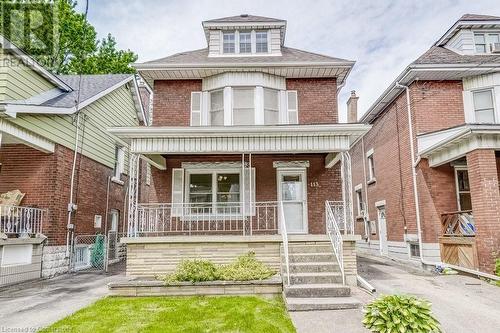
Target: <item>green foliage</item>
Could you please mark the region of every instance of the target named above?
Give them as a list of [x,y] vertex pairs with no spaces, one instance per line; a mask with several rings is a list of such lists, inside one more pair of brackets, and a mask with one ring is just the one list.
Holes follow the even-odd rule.
[[178,265],[177,269],[174,273],[167,276],[164,280],[168,283],[170,282],[183,281],[197,282],[218,280],[218,269],[213,263],[208,260],[203,260],[195,259],[193,260],[184,260]]
[[151,333],[206,332],[229,333],[291,333],[296,332],[281,298],[266,299],[259,297],[229,296],[217,297],[106,297],[89,306],[84,308],[40,331],[44,333],[62,332],[83,333],[134,332]]
[[497,260],[496,258],[495,270],[495,274],[498,276],[500,276],[500,258],[498,258]]
[[221,280],[232,281],[240,281],[259,280],[263,280],[269,278],[276,273],[263,263],[257,260],[254,252],[250,252],[246,254],[239,256],[236,261],[228,265],[223,266],[219,268],[219,274]]
[[263,263],[257,260],[254,252],[250,252],[240,256],[233,262],[227,265],[214,265],[211,261],[198,259],[190,260],[183,260],[178,266],[175,272],[169,275],[160,278],[168,284],[183,281],[196,282],[222,280],[229,281],[239,281],[260,280],[267,279],[276,273]]
[[401,295],[390,295],[388,296],[382,296],[367,305],[364,311],[365,313],[363,322],[364,326],[373,332],[388,333],[433,333],[442,332],[438,321],[433,315],[431,311],[431,304],[425,300],[419,299],[413,296]]
[[[137,55],[129,50],[117,50],[115,38],[110,35],[100,41],[97,40],[97,34],[94,27],[87,21],[85,15],[75,10],[76,1],[68,0],[53,0],[54,8],[39,6],[40,12],[32,16],[30,25],[38,28],[34,32],[29,43],[24,38],[23,29],[12,29],[9,35],[10,41],[25,51],[43,66],[56,74],[96,74],[119,73],[132,73],[136,71],[129,65],[137,60]],[[8,18],[11,27],[19,27],[27,24],[24,16],[15,11],[15,15],[2,16],[2,11],[0,11],[0,23]],[[37,54],[37,47],[40,43],[50,45],[50,53]],[[15,0],[15,4],[21,6],[27,3],[35,4],[41,2],[38,0]],[[12,0],[0,0],[0,6],[6,3],[12,3]],[[50,16],[54,14],[53,20],[44,19]],[[3,35],[3,25],[0,24],[0,31]]]

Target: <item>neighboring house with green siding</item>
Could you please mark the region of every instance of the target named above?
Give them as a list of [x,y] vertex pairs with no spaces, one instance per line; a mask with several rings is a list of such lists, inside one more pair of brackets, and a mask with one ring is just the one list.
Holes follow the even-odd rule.
[[[88,266],[88,255],[90,248],[79,248],[79,257],[72,256],[78,243],[78,235],[115,234],[123,231],[127,212],[126,192],[128,179],[128,148],[126,143],[108,133],[106,128],[120,126],[146,126],[150,123],[148,105],[135,76],[131,74],[85,75],[53,75],[16,47],[3,42],[0,57],[0,196],[0,286],[30,279],[55,275],[75,268]],[[140,163],[140,168],[145,175],[150,168],[146,156]],[[145,193],[149,185],[140,183]]]

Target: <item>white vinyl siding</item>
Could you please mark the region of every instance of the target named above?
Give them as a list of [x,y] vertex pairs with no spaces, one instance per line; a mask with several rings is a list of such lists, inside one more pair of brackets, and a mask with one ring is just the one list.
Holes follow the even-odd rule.
[[191,121],[191,126],[201,126],[202,116],[202,93],[200,92],[192,92],[191,95],[191,117],[190,123]]

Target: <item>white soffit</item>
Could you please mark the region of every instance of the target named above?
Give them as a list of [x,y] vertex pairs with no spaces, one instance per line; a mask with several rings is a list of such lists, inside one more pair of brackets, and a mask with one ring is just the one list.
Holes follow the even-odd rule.
[[0,132],[5,134],[12,139],[12,142],[5,140],[3,142],[16,143],[21,143],[29,146],[46,153],[53,153],[55,150],[55,144],[51,141],[47,139],[8,122],[7,120],[0,119]]

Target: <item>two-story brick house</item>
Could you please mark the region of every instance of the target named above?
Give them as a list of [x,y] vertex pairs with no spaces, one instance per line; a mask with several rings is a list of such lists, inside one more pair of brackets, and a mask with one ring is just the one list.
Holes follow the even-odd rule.
[[[291,48],[284,46],[287,21],[246,15],[203,21],[208,48],[185,52],[135,65],[139,73],[154,88],[153,126],[146,128],[125,127],[109,129],[114,134],[130,143],[132,155],[131,167],[140,155],[156,162],[152,173],[158,204],[142,204],[136,199],[134,186],[130,190],[130,203],[128,251],[135,258],[146,258],[127,261],[127,272],[131,275],[152,275],[171,271],[182,257],[195,255],[206,256],[222,262],[250,248],[262,259],[274,266],[280,261],[279,247],[290,233],[290,241],[318,241],[332,257],[334,249],[326,233],[336,233],[331,237],[341,237],[339,232],[327,227],[329,212],[347,234],[351,234],[350,177],[349,148],[370,126],[359,124],[338,124],[337,96],[354,64],[350,61]],[[143,243],[157,242],[164,253],[159,259],[153,259]],[[190,235],[185,252],[172,246],[172,242],[180,242],[175,235]],[[349,271],[348,283],[355,283],[355,265],[349,260]],[[222,251],[229,243],[240,242],[230,253]],[[351,235],[344,235],[345,243],[355,238]]]
[[366,238],[358,244],[360,250],[401,259],[435,263],[442,261],[450,264],[491,273],[500,249],[500,202],[499,187],[500,163],[500,17],[467,14],[462,17],[426,52],[406,68],[363,115],[361,121],[372,125],[371,131],[352,148],[354,213],[357,217],[356,228]]

